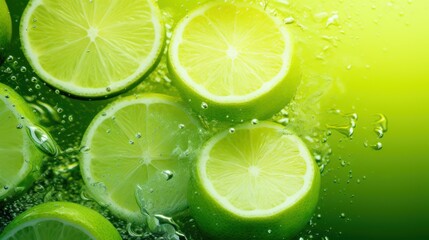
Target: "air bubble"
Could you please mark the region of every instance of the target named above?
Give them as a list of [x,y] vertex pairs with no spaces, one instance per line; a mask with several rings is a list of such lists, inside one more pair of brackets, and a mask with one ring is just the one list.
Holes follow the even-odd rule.
[[27,133],[34,144],[41,150],[45,153],[51,156],[56,156],[59,152],[58,146],[48,132],[38,126],[27,126]]

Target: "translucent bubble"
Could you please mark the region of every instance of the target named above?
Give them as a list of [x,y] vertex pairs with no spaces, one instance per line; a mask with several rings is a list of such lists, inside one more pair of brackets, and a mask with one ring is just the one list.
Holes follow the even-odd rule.
[[165,177],[167,181],[173,178],[174,176],[173,172],[170,170],[165,170],[163,171],[162,172],[162,173]]
[[54,140],[47,131],[46,131],[42,128],[38,126],[27,126],[27,133],[30,138],[36,146],[37,147],[45,153],[51,156],[56,156],[59,152],[59,150],[58,146]]

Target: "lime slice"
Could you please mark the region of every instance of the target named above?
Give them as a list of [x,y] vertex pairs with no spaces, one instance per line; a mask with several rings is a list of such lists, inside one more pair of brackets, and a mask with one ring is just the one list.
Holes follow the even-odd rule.
[[81,171],[87,187],[93,198],[101,204],[107,205],[113,213],[122,218],[134,222],[144,222],[139,204],[152,214],[163,214],[170,215],[187,207],[187,187],[189,179],[189,163],[193,153],[200,145],[199,123],[191,116],[178,99],[169,96],[158,94],[145,94],[140,96],[131,96],[118,100],[105,108],[93,120],[82,139]]
[[23,15],[21,25],[21,39],[24,52],[30,63],[39,76],[54,87],[77,96],[88,97],[98,97],[116,93],[122,91],[136,83],[154,67],[160,55],[164,42],[164,30],[159,9],[152,0],[139,0],[119,1],[115,0],[93,1],[83,1],[31,0],[28,5]]
[[32,240],[85,240],[121,240],[121,237],[112,224],[101,215],[93,210],[75,203],[65,202],[49,202],[34,207],[21,214],[17,217],[8,225],[0,236],[1,240],[15,240],[19,239]]
[[1,64],[5,56],[4,55],[10,43],[12,34],[12,28],[10,14],[6,3],[4,0],[0,0],[0,62]]
[[266,118],[277,112],[289,102],[295,93],[298,80],[296,59],[292,40],[289,31],[281,21],[271,16],[258,6],[254,6],[241,3],[229,3],[221,1],[215,1],[204,5],[194,10],[177,25],[172,36],[168,54],[170,70],[176,78],[175,83],[196,110],[202,114],[219,119],[241,120],[255,118]]
[[249,124],[238,126],[232,134],[230,130],[217,134],[205,143],[194,169],[193,186],[190,196],[190,206],[192,214],[202,231],[216,239],[288,239],[302,229],[310,219],[316,207],[320,185],[320,175],[317,166],[305,144],[293,133],[287,130],[281,125],[270,122],[261,122],[256,125]]
[[31,184],[39,175],[40,166],[42,161],[43,155],[33,143],[27,133],[28,127],[32,127],[32,122],[35,122],[35,117],[32,111],[28,108],[26,103],[19,95],[6,85],[0,83],[0,164],[1,168],[0,173],[0,200],[15,194],[21,192],[31,185]]

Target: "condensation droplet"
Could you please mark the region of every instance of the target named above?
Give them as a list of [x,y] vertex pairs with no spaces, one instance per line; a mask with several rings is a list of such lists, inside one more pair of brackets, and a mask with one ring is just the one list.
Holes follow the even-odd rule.
[[203,109],[207,109],[208,108],[208,104],[204,102],[201,103],[201,108]]

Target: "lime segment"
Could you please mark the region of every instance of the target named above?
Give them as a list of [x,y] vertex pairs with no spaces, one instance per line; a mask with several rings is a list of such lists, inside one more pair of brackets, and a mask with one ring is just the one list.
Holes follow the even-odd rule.
[[[173,33],[169,49],[169,62],[171,71],[175,75],[177,85],[192,102],[198,111],[221,118],[226,118],[227,114],[231,118],[258,118],[265,117],[276,112],[286,105],[295,91],[295,85],[297,81],[293,42],[288,29],[277,19],[269,14],[259,7],[242,3],[231,3],[216,1],[204,5],[194,10],[178,24]],[[207,111],[200,109],[202,101],[208,104]]]
[[25,239],[26,240],[73,240],[77,239],[82,240],[94,240],[98,239],[109,240],[120,240],[121,238],[119,234],[112,224],[106,220],[103,216],[93,210],[74,203],[64,202],[49,202],[34,207],[21,214],[8,225],[0,237],[0,239],[5,240]]
[[21,192],[31,184],[38,176],[43,155],[32,142],[27,134],[27,128],[32,126],[35,121],[35,117],[33,113],[27,106],[25,101],[15,92],[7,86],[0,83],[0,160],[1,169],[0,174],[0,200],[4,198],[15,194]]
[[[256,125],[248,124],[238,126],[233,133],[226,131],[219,133],[205,143],[196,163],[192,189],[190,197],[192,213],[202,230],[217,239],[286,239],[297,233],[307,222],[313,213],[317,202],[320,180],[318,168],[305,144],[294,133],[287,130],[282,125],[263,121]],[[277,234],[267,235],[269,231]],[[236,229],[246,229],[246,231],[240,231]]]
[[60,2],[53,0],[31,0],[24,13],[21,24],[21,38],[24,52],[35,70],[46,82],[62,90],[77,96],[90,97],[97,97],[122,91],[135,83],[155,65],[163,47],[164,29],[159,10],[153,0],[145,0],[117,1],[113,0],[99,1],[74,1]]
[[[143,206],[153,214],[171,214],[184,209],[187,205],[186,195],[189,176],[189,161],[192,157],[192,153],[200,146],[200,139],[198,130],[199,124],[188,112],[176,98],[158,94],[146,94],[138,97],[132,96],[121,99],[113,103],[97,115],[86,131],[82,143],[84,147],[81,158],[81,170],[88,189],[96,200],[109,206],[112,211],[119,216],[130,221],[142,222],[142,216],[138,201],[143,201]],[[143,199],[136,199],[135,194],[140,189],[144,194]]]

